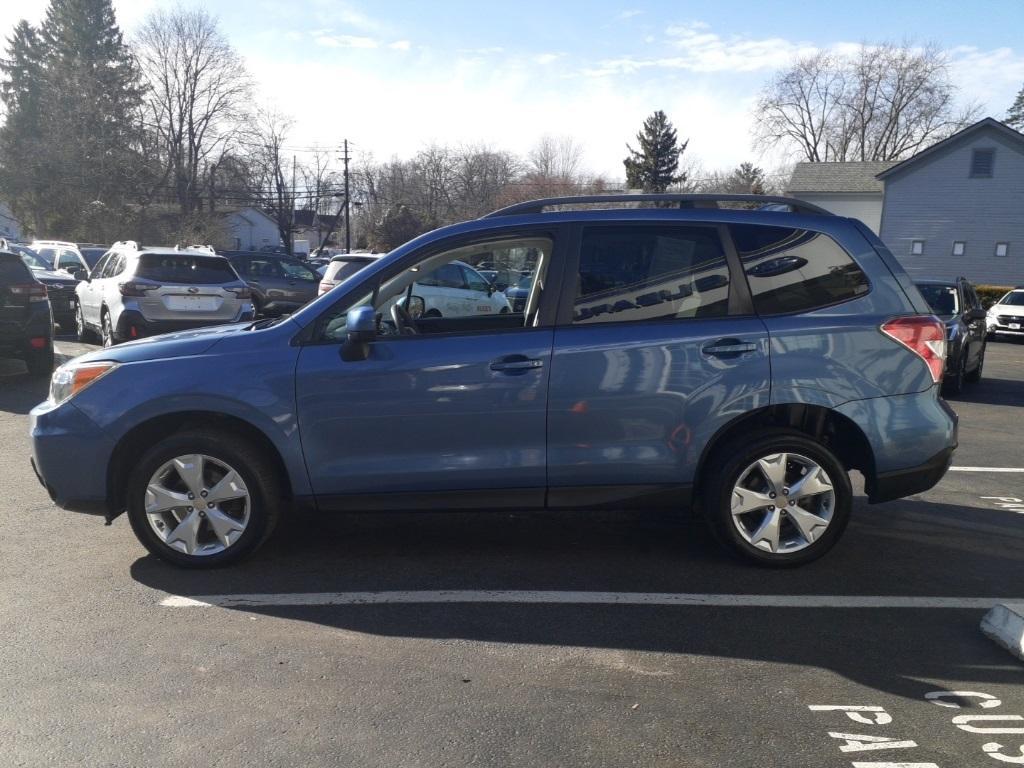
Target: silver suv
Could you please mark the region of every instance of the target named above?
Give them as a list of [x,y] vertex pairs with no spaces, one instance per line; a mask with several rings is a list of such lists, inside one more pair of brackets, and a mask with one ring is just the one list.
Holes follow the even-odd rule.
[[250,289],[227,260],[206,247],[174,248],[141,248],[133,241],[123,241],[114,244],[76,289],[78,301],[77,328],[79,339],[85,341],[98,334],[104,346],[157,334],[198,327],[252,320],[254,313]]

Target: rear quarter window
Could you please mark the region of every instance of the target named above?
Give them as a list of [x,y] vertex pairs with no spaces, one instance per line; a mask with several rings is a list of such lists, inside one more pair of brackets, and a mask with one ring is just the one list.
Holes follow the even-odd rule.
[[756,312],[765,316],[809,311],[856,298],[867,293],[871,287],[867,277],[850,255],[829,236],[808,230],[756,225],[731,225],[730,230],[750,288]]
[[359,259],[341,260],[330,262],[324,274],[324,279],[332,281],[340,282],[357,273],[371,263],[371,260]]
[[139,257],[139,262],[135,275],[137,277],[164,283],[197,284],[220,284],[238,281],[237,275],[228,261],[222,257],[210,257],[169,254],[144,254]]
[[20,284],[32,281],[33,278],[29,270],[18,256],[14,255],[0,254],[0,285]]

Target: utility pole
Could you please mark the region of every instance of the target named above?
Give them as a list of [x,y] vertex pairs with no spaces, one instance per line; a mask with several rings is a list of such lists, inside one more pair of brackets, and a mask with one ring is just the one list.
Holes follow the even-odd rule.
[[345,254],[350,253],[351,246],[350,211],[349,169],[349,161],[348,140],[345,138],[343,159],[344,167],[344,202],[345,224]]
[[291,211],[290,219],[289,256],[294,256],[295,218],[296,194],[296,155],[293,154],[291,189],[291,199],[290,203]]

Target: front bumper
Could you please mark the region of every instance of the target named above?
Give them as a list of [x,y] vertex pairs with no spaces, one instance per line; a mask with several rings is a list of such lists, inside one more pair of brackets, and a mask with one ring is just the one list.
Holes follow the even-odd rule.
[[35,407],[30,414],[30,435],[32,439],[32,455],[30,460],[37,477],[55,503],[65,510],[95,514],[106,514],[108,510],[107,487],[107,471],[114,444],[92,420],[70,402],[54,407],[47,401]]

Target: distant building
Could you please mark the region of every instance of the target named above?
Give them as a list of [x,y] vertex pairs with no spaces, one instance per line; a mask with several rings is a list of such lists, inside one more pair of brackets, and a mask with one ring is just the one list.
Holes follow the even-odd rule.
[[[296,209],[294,213],[293,240],[305,240],[309,242],[311,251],[317,249],[327,237],[328,233],[332,233],[331,242],[339,243],[339,234],[343,232],[344,222],[343,217],[338,217],[334,214],[327,215],[308,209]],[[334,224],[337,217],[337,225]]]
[[11,240],[21,240],[23,236],[23,229],[20,223],[15,217],[6,203],[0,201],[0,237]]
[[883,203],[884,184],[876,176],[896,164],[892,162],[828,162],[824,163],[802,162],[797,164],[786,190],[786,194],[817,205],[838,215],[860,219],[876,234],[880,232]]
[[237,250],[259,250],[265,247],[269,248],[279,246],[281,242],[280,235],[276,221],[266,213],[254,207],[244,207],[246,208],[219,210],[229,231],[229,236],[233,238],[232,249]]
[[880,236],[912,276],[949,279],[962,274],[975,283],[1006,285],[1024,284],[1024,135],[988,117],[878,174],[884,185],[884,206]]

